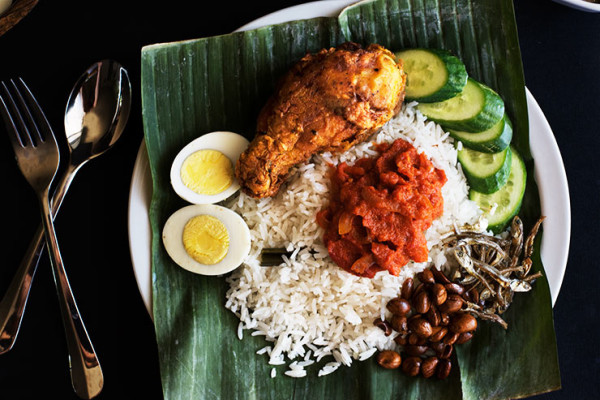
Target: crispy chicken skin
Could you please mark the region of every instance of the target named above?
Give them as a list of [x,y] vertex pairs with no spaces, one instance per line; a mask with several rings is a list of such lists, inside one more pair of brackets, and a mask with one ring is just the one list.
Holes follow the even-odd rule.
[[307,54],[282,78],[277,89],[261,110],[257,120],[256,136],[236,164],[236,176],[244,192],[256,198],[270,197],[276,194],[294,166],[309,159],[313,154],[324,151],[341,152],[366,139],[379,129],[399,111],[403,101],[406,78],[401,63],[397,62],[393,53],[379,45],[373,44],[365,48],[355,43],[347,42],[335,48],[325,49],[313,54]]

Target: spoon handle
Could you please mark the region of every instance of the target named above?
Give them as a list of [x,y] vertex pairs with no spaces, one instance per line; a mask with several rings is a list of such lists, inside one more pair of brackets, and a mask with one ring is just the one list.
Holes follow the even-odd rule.
[[46,241],[50,256],[54,278],[57,290],[63,323],[66,335],[70,361],[71,378],[74,390],[79,397],[89,400],[99,394],[102,389],[104,380],[100,365],[75,301],[64,267],[53,223],[47,191],[46,195],[41,197],[41,209]]
[[[8,352],[13,346],[16,340],[29,296],[30,290],[45,244],[43,226],[40,224],[30,243],[30,244],[0,304],[0,354]],[[52,215],[56,216],[64,199],[66,193],[79,167],[70,164],[57,184],[52,201]]]

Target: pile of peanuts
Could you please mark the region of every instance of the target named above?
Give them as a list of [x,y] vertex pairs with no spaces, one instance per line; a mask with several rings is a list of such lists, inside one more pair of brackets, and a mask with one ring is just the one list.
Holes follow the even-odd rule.
[[446,379],[450,373],[452,364],[450,359],[455,345],[462,344],[470,340],[477,327],[477,319],[469,313],[462,310],[465,300],[471,301],[472,293],[468,293],[463,286],[450,281],[443,272],[432,267],[417,274],[418,284],[411,278],[406,279],[401,288],[400,296],[389,301],[387,307],[393,316],[388,320],[376,319],[374,324],[383,330],[387,336],[395,332],[399,334],[393,339],[401,348],[400,352],[392,350],[385,350],[378,353],[377,358],[378,364],[385,368],[392,369],[400,368],[408,376],[420,375],[426,378],[435,376],[440,379]]

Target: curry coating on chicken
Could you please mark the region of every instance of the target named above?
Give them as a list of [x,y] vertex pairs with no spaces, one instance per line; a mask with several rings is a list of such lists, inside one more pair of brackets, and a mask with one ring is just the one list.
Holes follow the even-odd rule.
[[392,52],[376,43],[365,48],[355,43],[348,42],[334,48],[324,49],[316,53],[309,53],[290,69],[279,83],[277,89],[260,111],[257,121],[256,136],[237,161],[236,176],[243,191],[253,197],[260,198],[275,196],[286,179],[293,167],[308,160],[313,154],[326,151],[341,152],[365,140],[378,130],[400,110],[404,97],[406,78],[401,61],[397,60]]

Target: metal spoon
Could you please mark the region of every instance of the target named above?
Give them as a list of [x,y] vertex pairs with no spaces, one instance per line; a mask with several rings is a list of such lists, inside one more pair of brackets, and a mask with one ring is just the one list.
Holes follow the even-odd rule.
[[[111,148],[121,135],[128,119],[131,105],[131,87],[127,72],[119,63],[111,60],[104,60],[96,63],[86,70],[74,86],[67,103],[64,120],[65,131],[69,148],[69,161],[64,173],[57,185],[52,200],[52,209],[53,217],[57,214],[67,191],[78,170],[88,161],[98,156]],[[44,245],[43,227],[40,225],[4,297],[0,303],[0,354],[7,352],[13,347],[18,333],[31,286]],[[85,398],[91,398],[101,391],[103,383],[102,374],[98,363],[92,365],[86,360],[71,360],[71,373],[73,378],[84,373],[88,386],[83,388],[75,387],[77,394]],[[69,346],[79,346],[82,350],[93,353],[90,342],[88,348],[81,343],[68,343]],[[70,313],[77,310],[64,310]]]

